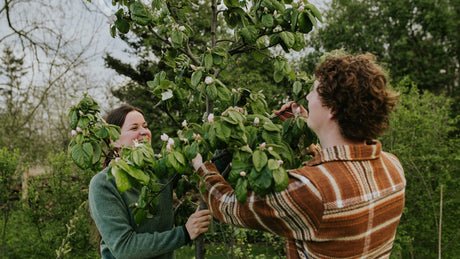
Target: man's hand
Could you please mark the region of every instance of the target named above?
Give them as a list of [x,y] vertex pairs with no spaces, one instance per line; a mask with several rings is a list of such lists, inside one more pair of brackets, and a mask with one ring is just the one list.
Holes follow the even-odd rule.
[[301,115],[303,120],[307,122],[308,112],[302,105],[297,104],[293,101],[290,101],[282,106],[279,110],[274,110],[274,113],[280,117],[278,118],[284,121],[289,118],[293,118],[299,115]]
[[192,163],[192,165],[196,172],[203,164],[202,157],[200,153],[198,153],[196,157],[191,161]]

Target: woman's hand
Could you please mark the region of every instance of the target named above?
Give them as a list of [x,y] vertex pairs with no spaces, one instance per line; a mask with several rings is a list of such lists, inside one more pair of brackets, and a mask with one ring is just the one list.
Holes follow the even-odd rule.
[[306,121],[308,116],[308,112],[303,106],[298,104],[293,101],[290,101],[282,106],[279,110],[274,110],[274,113],[280,117],[278,118],[284,121],[289,118],[293,118],[297,115],[295,114],[301,115],[303,120]]
[[203,164],[202,157],[200,153],[198,153],[196,157],[193,159],[192,160],[192,166],[194,167],[195,171],[197,171],[199,167],[200,168]]
[[188,232],[191,240],[194,240],[201,234],[208,231],[208,227],[210,223],[211,216],[210,214],[210,210],[199,210],[199,206],[198,206],[196,211],[189,217],[186,224],[185,225]]

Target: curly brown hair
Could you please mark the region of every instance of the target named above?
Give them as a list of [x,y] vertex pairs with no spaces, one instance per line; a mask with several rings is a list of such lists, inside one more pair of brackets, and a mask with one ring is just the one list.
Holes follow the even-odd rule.
[[326,107],[330,108],[335,112],[334,117],[338,122],[342,135],[349,140],[357,141],[372,140],[376,138],[388,128],[390,114],[398,100],[398,93],[387,89],[387,79],[386,75],[381,67],[375,63],[375,57],[369,53],[356,56],[349,55],[338,57],[330,57],[315,69],[315,76],[319,82],[317,90],[321,100]]

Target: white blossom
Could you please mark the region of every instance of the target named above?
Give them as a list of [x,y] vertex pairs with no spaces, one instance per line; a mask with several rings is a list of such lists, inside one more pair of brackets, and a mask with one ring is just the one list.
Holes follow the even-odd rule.
[[180,31],[185,31],[186,27],[185,29],[185,26],[179,26],[178,29]]
[[257,117],[255,117],[254,122],[254,124],[259,124],[260,123],[260,119]]
[[208,76],[205,78],[205,83],[209,85],[210,84],[214,82],[214,79],[212,77]]
[[76,130],[72,130],[71,133],[72,136],[76,136],[77,135],[77,131]]
[[245,177],[246,176],[246,172],[242,171],[240,172],[240,176]]
[[209,117],[207,118],[210,123],[213,123],[214,116],[213,113],[211,113],[207,116]]
[[185,127],[187,126],[187,122],[185,119],[182,123],[182,126]]
[[176,144],[174,143],[174,139],[173,138],[169,138],[168,141],[168,145],[174,146],[172,145]]
[[160,139],[164,142],[168,141],[169,137],[167,134],[163,133],[160,138],[162,138]]

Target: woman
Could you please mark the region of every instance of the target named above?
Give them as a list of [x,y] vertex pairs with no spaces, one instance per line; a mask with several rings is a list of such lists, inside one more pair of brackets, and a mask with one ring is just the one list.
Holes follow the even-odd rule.
[[[188,243],[202,233],[206,232],[211,217],[209,210],[197,211],[191,215],[184,226],[174,227],[174,220],[172,204],[172,187],[168,186],[160,195],[157,213],[153,218],[149,218],[142,224],[137,226],[133,217],[131,204],[137,202],[140,192],[136,190],[125,191],[122,195],[118,191],[114,179],[107,180],[107,172],[111,168],[107,166],[104,170],[94,176],[90,182],[89,197],[90,212],[101,235],[100,249],[102,258],[174,258],[174,250]],[[132,146],[134,141],[140,141],[146,139],[151,142],[151,133],[144,118],[143,113],[140,109],[126,105],[110,112],[106,119],[107,123],[120,126],[121,130],[120,138],[113,144],[117,147]]]

